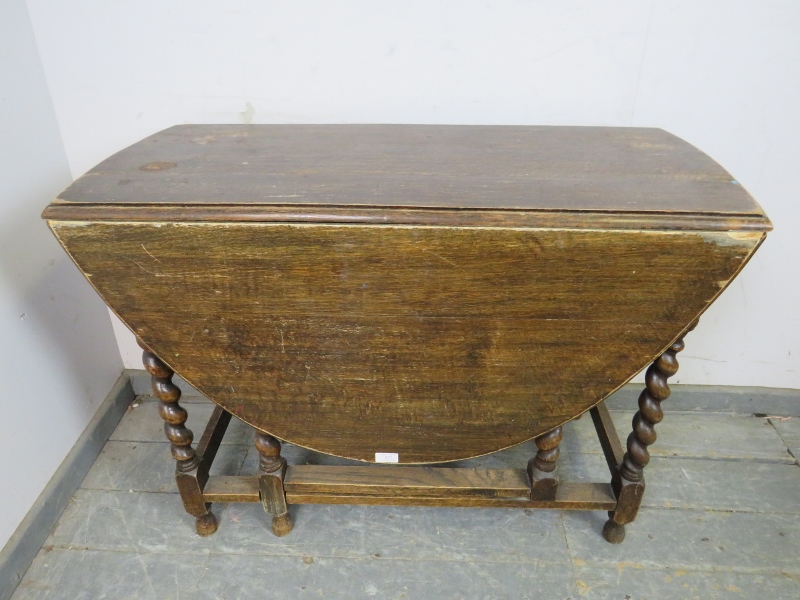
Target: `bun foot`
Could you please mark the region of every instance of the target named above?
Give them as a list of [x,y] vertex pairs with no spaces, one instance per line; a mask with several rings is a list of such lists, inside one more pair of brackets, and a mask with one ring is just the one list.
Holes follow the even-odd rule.
[[606,541],[612,544],[619,544],[625,539],[625,527],[609,519],[605,524],[602,531],[602,535]]
[[199,535],[205,537],[214,534],[217,530],[218,526],[218,522],[214,514],[209,512],[204,515],[196,518],[196,530]]
[[274,534],[279,537],[283,537],[291,532],[293,528],[293,520],[288,512],[279,516],[273,516],[272,521],[272,529]]

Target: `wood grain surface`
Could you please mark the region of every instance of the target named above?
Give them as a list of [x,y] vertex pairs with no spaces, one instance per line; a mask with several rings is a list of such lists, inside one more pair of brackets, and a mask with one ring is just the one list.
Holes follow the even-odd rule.
[[[547,508],[569,510],[615,510],[617,502],[610,484],[604,483],[561,483],[553,500],[532,500],[524,495],[519,497],[456,494],[456,495],[426,496],[415,494],[416,488],[407,488],[410,494],[379,496],[373,495],[287,491],[287,503],[292,504],[352,504],[465,507]],[[212,476],[203,492],[207,502],[260,502],[258,476]],[[288,471],[302,471],[310,466],[292,466]],[[463,469],[448,469],[448,471],[459,471]],[[399,480],[404,480],[401,474]]]
[[537,437],[595,405],[665,350],[733,278],[763,238],[760,232],[687,232],[273,224],[236,223],[49,222],[58,238],[112,309],[159,357],[215,402],[257,428],[295,444],[354,459],[373,461],[377,452],[397,452],[401,463],[441,462],[485,454]]
[[61,202],[92,204],[166,204],[170,205],[233,204],[406,207],[624,212],[671,212],[763,216],[763,211],[741,185],[711,158],[680,139],[660,129],[592,127],[414,125],[178,125],[151,136],[106,159],[58,196]]
[[300,494],[319,493],[323,494],[422,497],[449,497],[453,496],[484,497],[508,497],[513,498],[530,497],[530,482],[524,469],[493,469],[421,467],[300,465],[288,469],[285,485],[286,491]]

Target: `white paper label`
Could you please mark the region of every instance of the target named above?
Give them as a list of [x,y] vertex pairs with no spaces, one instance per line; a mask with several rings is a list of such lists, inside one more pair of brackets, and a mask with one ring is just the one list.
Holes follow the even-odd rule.
[[399,457],[398,453],[375,453],[375,463],[399,463]]

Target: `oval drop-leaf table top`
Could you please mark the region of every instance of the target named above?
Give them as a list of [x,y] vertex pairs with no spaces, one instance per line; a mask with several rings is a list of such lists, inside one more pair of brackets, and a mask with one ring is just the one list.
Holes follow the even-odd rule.
[[374,462],[376,453],[397,453],[399,463],[444,462],[492,452],[527,440],[569,420],[601,401],[665,350],[735,277],[772,227],[760,207],[727,172],[695,148],[661,130],[610,128],[424,126],[196,126],[173,127],[114,155],[74,183],[43,214],[59,240],[110,307],[166,363],[215,402],[243,420],[286,441],[339,456]]

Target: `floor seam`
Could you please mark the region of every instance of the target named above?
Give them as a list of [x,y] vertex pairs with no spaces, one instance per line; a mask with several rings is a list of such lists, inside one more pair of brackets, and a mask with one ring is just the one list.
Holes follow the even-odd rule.
[[787,452],[791,457],[795,459],[794,465],[800,466],[800,457],[796,457],[792,452],[792,449],[786,441],[781,432],[775,425],[772,418],[766,417],[768,422],[772,428],[777,434],[779,438],[783,444]]
[[791,576],[800,575],[800,566],[796,571],[784,568],[766,568],[744,567],[720,566],[700,567],[684,564],[647,565],[640,563],[634,564],[627,561],[605,562],[597,562],[583,561],[581,568],[613,569],[618,571],[620,568],[627,569],[656,572],[668,570],[678,570],[693,574],[728,573],[759,575],[774,575]]
[[217,550],[212,550],[209,555],[220,556],[260,556],[274,558],[292,558],[301,559],[309,557],[316,559],[373,561],[404,562],[414,562],[427,563],[431,562],[442,563],[498,564],[511,565],[533,565],[545,567],[549,565],[557,565],[566,566],[571,564],[570,560],[561,561],[537,559],[523,560],[492,560],[481,558],[470,558],[458,559],[440,558],[428,556],[419,558],[407,557],[391,557],[370,555],[358,556],[350,556],[323,554],[310,552],[289,554],[256,552],[224,552]]
[[577,567],[569,544],[567,530],[563,520],[563,512],[561,513],[558,519],[563,535],[573,577],[573,588],[576,594],[580,595],[577,571],[576,570]]
[[194,588],[192,591],[190,600],[194,600],[198,594],[200,590],[200,586],[205,575],[208,570],[210,558],[211,558],[211,550],[206,555],[201,571]]
[[145,554],[179,556],[204,556],[208,559],[213,556],[241,556],[300,559],[308,557],[335,560],[418,562],[494,564],[525,564],[545,567],[549,565],[569,565],[573,568],[612,568],[618,571],[619,567],[647,571],[680,570],[695,573],[720,573],[765,574],[779,575],[783,574],[800,575],[800,566],[795,570],[788,568],[774,568],[742,567],[723,565],[711,565],[707,567],[679,563],[675,564],[651,565],[640,563],[634,565],[627,561],[617,561],[601,562],[580,560],[582,564],[575,565],[570,552],[569,561],[554,561],[538,559],[512,561],[477,559],[445,559],[429,556],[420,558],[375,556],[348,556],[311,553],[297,553],[289,554],[258,552],[226,552],[210,549],[204,553],[180,552],[156,552],[134,549],[112,549],[66,548],[55,547],[52,549],[64,552],[106,552],[118,554],[140,555]]
[[[645,500],[640,507],[645,510],[683,511],[764,515],[777,515],[796,516],[800,515],[800,510],[793,512],[778,510],[766,511],[744,508],[703,507],[687,506],[668,506],[649,504]],[[128,494],[148,494],[180,497],[179,492],[173,491],[144,490],[140,489],[102,488],[88,488],[82,487],[77,491]],[[232,502],[228,503],[216,502],[215,505],[245,504],[256,505],[259,502]],[[544,508],[535,510],[542,510],[566,512],[580,512],[567,509],[555,508]],[[290,504],[290,506],[325,506],[322,504],[318,505]],[[409,506],[407,508],[428,508],[423,505]],[[343,506],[369,506],[356,504],[347,504]],[[373,505],[385,507],[390,505]]]

